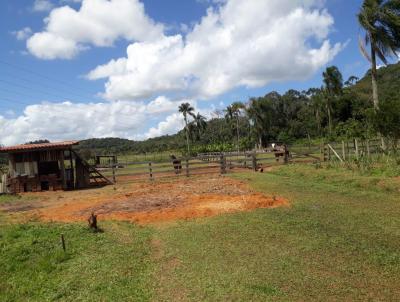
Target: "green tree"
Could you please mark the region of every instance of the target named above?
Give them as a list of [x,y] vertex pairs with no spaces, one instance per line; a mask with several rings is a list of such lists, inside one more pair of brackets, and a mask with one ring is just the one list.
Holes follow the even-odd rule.
[[326,69],[323,73],[323,81],[325,86],[326,102],[326,106],[328,117],[328,123],[329,133],[331,136],[333,127],[332,114],[332,104],[335,98],[342,93],[343,87],[343,78],[341,73],[336,66],[331,66]]
[[241,102],[235,102],[230,106],[232,107],[233,115],[236,121],[236,126],[237,144],[237,152],[241,151],[240,150],[239,144],[240,140],[240,133],[239,122],[241,115],[242,110],[245,108],[244,104]]
[[188,103],[182,103],[179,107],[179,112],[183,115],[185,123],[186,141],[187,145],[187,149],[188,157],[190,154],[189,134],[188,119],[188,115],[194,117],[194,112],[193,114],[194,108]]
[[[359,23],[365,31],[365,37],[364,42],[360,37],[360,48],[362,53],[371,64],[371,71],[373,98],[373,102],[375,110],[379,110],[379,102],[377,78],[377,57],[387,66],[387,58],[390,56],[397,56],[396,52],[400,50],[400,0],[364,0],[358,18]],[[366,49],[366,45],[370,45],[370,53]]]
[[307,92],[307,94],[310,98],[310,105],[312,109],[312,111],[314,115],[317,126],[317,133],[320,137],[322,133],[321,128],[322,130],[322,115],[324,100],[324,96],[323,89],[314,88],[310,88]]
[[204,132],[207,126],[207,124],[206,120],[207,120],[204,116],[199,113],[197,113],[194,117],[194,122],[196,127],[195,132],[196,130],[196,139],[199,140],[201,136]]

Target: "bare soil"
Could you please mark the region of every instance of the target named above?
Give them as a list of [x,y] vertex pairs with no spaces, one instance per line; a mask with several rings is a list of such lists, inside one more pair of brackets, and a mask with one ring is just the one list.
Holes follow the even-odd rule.
[[92,212],[97,214],[99,220],[118,220],[129,221],[144,224],[212,216],[220,214],[241,211],[248,211],[258,208],[271,208],[289,205],[288,201],[280,197],[268,196],[254,191],[245,183],[228,177],[214,176],[207,176],[176,179],[164,181],[127,183],[118,185],[116,187],[110,186],[98,189],[65,192],[61,191],[57,192],[28,193],[22,194],[21,200],[13,203],[0,205],[0,210],[17,218],[29,219],[36,218],[45,221],[56,221],[65,222],[86,221]]

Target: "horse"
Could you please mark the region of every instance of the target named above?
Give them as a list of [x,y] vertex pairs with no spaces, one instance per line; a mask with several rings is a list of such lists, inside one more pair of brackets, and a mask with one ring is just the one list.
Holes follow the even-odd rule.
[[272,151],[274,152],[275,156],[277,162],[279,162],[279,158],[283,156],[286,161],[290,156],[290,153],[286,146],[287,145],[282,145],[284,146],[279,146],[276,148],[274,147]]
[[175,155],[171,155],[170,157],[172,161],[173,166],[175,171],[175,174],[180,174],[182,169],[182,167],[181,160],[177,159]]

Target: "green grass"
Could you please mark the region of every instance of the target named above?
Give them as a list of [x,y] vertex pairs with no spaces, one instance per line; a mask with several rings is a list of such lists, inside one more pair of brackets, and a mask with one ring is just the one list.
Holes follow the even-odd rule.
[[[30,223],[25,225],[3,224],[0,231],[0,281],[0,301],[41,301],[50,300],[73,301],[79,300],[128,301],[327,301],[395,301],[400,295],[400,181],[383,175],[362,175],[343,168],[317,169],[311,165],[289,165],[270,172],[234,174],[236,178],[250,182],[255,189],[290,199],[291,204],[289,208],[266,209],[181,222],[155,227],[140,227],[130,224],[109,222],[102,224],[105,233],[93,234],[80,225]],[[59,233],[65,233],[67,241],[67,255],[63,254],[60,245]]]
[[[84,226],[75,224],[48,224],[31,223],[27,224],[1,226],[0,235],[0,301],[52,301],[56,300],[69,301],[146,301],[152,296],[148,283],[151,272],[150,257],[151,253],[150,242],[151,231],[128,224],[120,223],[108,223],[103,226],[107,231],[103,233],[93,233]],[[60,234],[64,234],[66,242],[66,254],[62,250]]]

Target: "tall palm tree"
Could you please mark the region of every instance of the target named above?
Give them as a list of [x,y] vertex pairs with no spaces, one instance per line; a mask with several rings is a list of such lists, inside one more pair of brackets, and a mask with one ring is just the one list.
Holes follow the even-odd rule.
[[[400,50],[400,0],[364,0],[358,18],[359,23],[366,33],[364,41],[360,38],[359,44],[362,53],[371,64],[371,75],[372,81],[373,101],[375,110],[379,109],[379,103],[377,79],[377,56],[387,66],[387,58],[390,56],[397,56],[396,52]],[[370,45],[370,53],[366,49],[366,45]]]
[[327,112],[328,116],[328,120],[329,134],[332,134],[332,105],[333,101],[336,97],[342,93],[343,87],[343,79],[342,75],[339,70],[336,66],[332,66],[327,68],[325,72],[323,72],[323,81],[325,85],[326,103]]
[[194,112],[193,114],[194,108],[188,103],[182,103],[179,107],[179,112],[183,114],[184,119],[185,123],[185,129],[186,135],[187,149],[188,157],[190,154],[189,135],[188,120],[188,115],[194,117]]
[[207,120],[204,116],[199,113],[196,113],[198,114],[194,116],[194,122],[196,126],[196,131],[197,139],[200,139],[201,134],[203,133],[207,126],[207,124],[206,120]]
[[242,109],[246,108],[242,102],[235,102],[231,105],[233,112],[233,116],[235,117],[236,123],[237,144],[237,151],[239,154],[240,148],[239,149],[240,136],[239,122],[240,118]]

